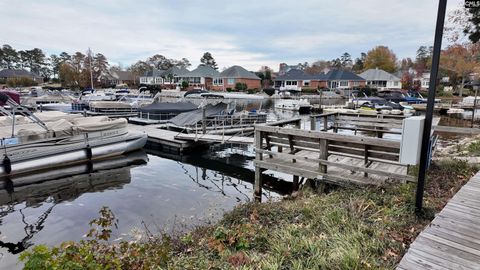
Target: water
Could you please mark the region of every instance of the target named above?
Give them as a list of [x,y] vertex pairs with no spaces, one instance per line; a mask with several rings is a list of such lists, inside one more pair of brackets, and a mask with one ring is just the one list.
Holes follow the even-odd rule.
[[[218,219],[226,211],[230,210],[239,203],[251,201],[253,196],[254,167],[252,146],[225,145],[221,146],[216,145],[205,151],[182,156],[161,152],[150,146],[146,147],[146,152],[142,151],[100,162],[94,163],[94,172],[88,172],[88,166],[84,164],[30,176],[18,177],[9,181],[0,179],[0,269],[19,269],[23,266],[18,263],[18,254],[25,249],[38,244],[55,245],[68,240],[80,240],[89,229],[88,222],[97,217],[99,209],[103,206],[108,206],[119,220],[119,226],[112,239],[127,237],[135,228],[144,229],[143,222],[154,231],[161,229],[167,232],[179,227],[188,229],[195,225]],[[272,176],[264,177],[265,184],[263,200],[276,199],[291,192],[291,178],[278,173]],[[289,111],[281,112],[270,110],[268,118],[274,120],[293,118],[300,115]],[[239,103],[240,109],[252,109],[260,107],[260,103]],[[302,128],[310,127],[308,116],[302,116]],[[263,108],[272,108],[273,102],[261,101]]]

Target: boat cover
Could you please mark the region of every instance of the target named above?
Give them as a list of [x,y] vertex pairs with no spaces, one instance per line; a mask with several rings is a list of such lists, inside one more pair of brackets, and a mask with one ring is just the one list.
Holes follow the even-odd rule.
[[153,103],[151,104],[138,109],[138,111],[143,113],[158,114],[169,114],[167,113],[177,114],[185,112],[192,111],[197,109],[197,106],[190,102],[179,102],[173,103],[163,102],[159,102],[157,103]]
[[[128,124],[127,120],[123,118],[113,120],[103,116],[98,117],[90,117],[72,120],[60,119],[56,121],[47,122],[45,123],[49,130],[49,132],[34,123],[16,126],[16,136],[20,137],[23,142],[50,138],[53,137],[63,137],[77,135],[82,133],[118,129],[125,128],[126,130]],[[11,136],[11,129],[0,129],[0,137],[2,136],[6,138]]]
[[[187,112],[182,113],[176,116],[169,120],[169,122],[176,125],[180,127],[193,125],[201,121],[203,116],[202,108],[193,111]],[[222,102],[215,105],[209,104],[205,106],[205,114],[207,118],[215,115],[219,115],[224,114],[227,109],[228,105]]]

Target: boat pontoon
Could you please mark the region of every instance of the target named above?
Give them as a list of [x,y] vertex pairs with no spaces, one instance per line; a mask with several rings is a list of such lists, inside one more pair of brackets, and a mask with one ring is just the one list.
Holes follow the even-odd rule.
[[[35,172],[103,158],[111,156],[115,156],[142,148],[147,140],[146,134],[129,131],[125,119],[112,120],[104,116],[87,118],[58,112],[53,112],[57,116],[51,115],[33,114],[18,104],[19,98],[18,93],[8,92],[0,92],[0,111],[5,115],[0,118],[0,159],[0,176],[8,176]],[[12,110],[5,110],[4,105],[8,105]]]

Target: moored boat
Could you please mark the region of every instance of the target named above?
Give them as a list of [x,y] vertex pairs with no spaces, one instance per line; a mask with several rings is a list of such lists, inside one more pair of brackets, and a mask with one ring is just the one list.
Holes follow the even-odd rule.
[[142,148],[146,144],[147,138],[146,134],[128,131],[126,119],[118,119],[112,120],[106,117],[93,117],[85,118],[80,116],[60,117],[51,117],[47,121],[43,121],[37,116],[26,111],[23,115],[16,116],[3,108],[6,103],[15,111],[22,111],[22,107],[16,102],[16,97],[0,92],[0,108],[5,115],[0,123],[4,125],[0,130],[0,145],[2,152],[0,167],[0,176],[9,176],[56,168],[81,162],[86,162],[111,156],[115,156]]

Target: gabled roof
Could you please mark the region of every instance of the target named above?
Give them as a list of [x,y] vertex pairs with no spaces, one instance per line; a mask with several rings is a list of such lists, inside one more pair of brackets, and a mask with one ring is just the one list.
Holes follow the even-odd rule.
[[181,76],[184,74],[188,73],[189,71],[188,69],[181,67],[183,68],[175,67],[175,66],[165,70],[153,69],[152,71],[148,71],[145,75],[147,77],[165,77],[169,75],[177,76]]
[[401,79],[396,76],[385,71],[380,69],[369,69],[359,74],[358,75],[368,81],[400,81]]
[[110,70],[109,73],[104,76],[105,78],[110,79],[120,80],[123,81],[134,80],[135,77],[133,73],[128,71],[122,71]]
[[41,78],[41,77],[33,73],[23,69],[4,69],[0,71],[0,78],[13,78],[24,77],[37,78]]
[[207,77],[211,78],[216,77],[220,74],[218,71],[213,68],[209,66],[204,65],[200,65],[195,69],[182,75],[182,77]]
[[364,81],[366,80],[352,72],[344,70],[330,70],[326,75],[326,80],[331,81],[337,81],[341,80],[350,81]]
[[275,78],[275,81],[296,80],[326,80],[325,74],[323,73],[313,74],[309,74],[302,70],[296,69],[291,69],[283,75],[279,75],[279,76]]
[[181,76],[185,74],[190,72],[189,70],[183,67],[179,68],[179,67],[174,66],[164,71],[161,75],[165,77],[166,76],[170,75],[177,76]]
[[221,72],[218,76],[218,77],[225,78],[234,78],[251,79],[260,80],[260,78],[253,73],[247,70],[240,66],[233,66]]

